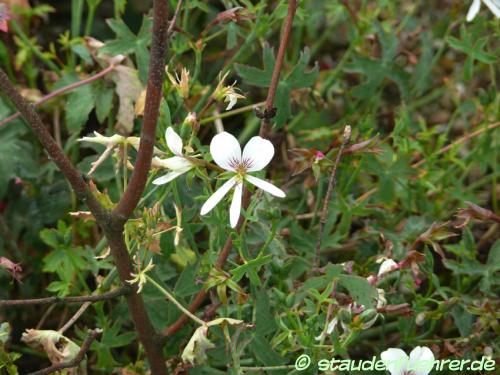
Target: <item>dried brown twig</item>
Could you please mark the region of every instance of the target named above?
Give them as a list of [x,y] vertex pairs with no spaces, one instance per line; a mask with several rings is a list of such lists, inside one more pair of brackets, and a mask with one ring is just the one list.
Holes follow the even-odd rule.
[[29,375],[45,375],[53,373],[62,370],[72,368],[79,366],[81,362],[85,359],[86,353],[90,348],[92,342],[100,336],[103,331],[99,329],[95,329],[90,331],[88,336],[82,345],[79,351],[75,357],[71,361],[65,362],[51,366],[41,370],[28,374]]
[[51,297],[31,299],[2,300],[0,300],[0,306],[16,306],[39,305],[46,304],[69,303],[74,303],[97,302],[112,299],[117,297],[126,295],[130,293],[132,289],[129,285],[125,285],[121,287],[106,293],[84,296],[55,297]]
[[336,176],[337,170],[345,148],[348,143],[349,143],[351,135],[351,126],[346,126],[343,133],[343,139],[330,174],[328,185],[327,192],[324,198],[322,211],[321,212],[320,222],[320,226],[316,244],[315,266],[318,267],[320,262],[320,253],[322,240],[324,229],[324,225],[326,224],[328,213],[328,205],[330,201],[333,190],[336,185]]

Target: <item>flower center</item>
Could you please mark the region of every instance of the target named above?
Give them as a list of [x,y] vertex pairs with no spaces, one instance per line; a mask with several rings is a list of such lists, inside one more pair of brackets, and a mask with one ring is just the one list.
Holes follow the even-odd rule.
[[253,162],[251,159],[247,158],[240,160],[234,158],[229,162],[230,166],[234,169],[239,179],[243,180],[243,179],[247,172],[249,168],[251,168],[253,164]]

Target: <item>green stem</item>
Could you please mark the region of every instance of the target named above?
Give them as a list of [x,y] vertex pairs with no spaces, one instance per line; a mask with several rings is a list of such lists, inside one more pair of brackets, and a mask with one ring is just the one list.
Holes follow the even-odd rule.
[[186,315],[194,321],[199,324],[203,326],[207,324],[206,323],[188,310],[179,302],[175,299],[175,297],[166,290],[149,276],[145,275],[148,282],[149,282],[154,286],[169,300]]

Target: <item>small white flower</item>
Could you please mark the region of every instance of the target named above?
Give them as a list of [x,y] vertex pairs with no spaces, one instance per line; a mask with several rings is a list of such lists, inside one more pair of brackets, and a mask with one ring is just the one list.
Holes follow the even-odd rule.
[[382,276],[382,275],[393,271],[399,268],[398,264],[393,260],[391,259],[387,259],[381,264],[378,273],[378,277]]
[[137,273],[131,273],[132,279],[128,280],[126,280],[127,283],[132,284],[138,284],[137,294],[139,294],[142,290],[147,281],[146,273],[152,269],[154,268],[154,263],[153,265],[152,260],[151,259],[149,263],[144,269],[140,270],[140,268]]
[[236,80],[232,85],[224,86],[224,82],[227,77],[229,73],[228,71],[223,77],[219,77],[219,82],[214,92],[213,97],[217,100],[223,100],[228,103],[226,110],[227,111],[231,110],[236,104],[238,99],[244,99],[245,96],[237,92],[237,88],[235,88]]
[[168,148],[170,149],[175,156],[165,159],[161,159],[156,156],[153,160],[153,166],[170,169],[172,171],[165,175],[154,180],[152,184],[159,185],[166,184],[181,175],[187,172],[193,168],[194,164],[185,157],[183,153],[183,145],[181,137],[176,133],[172,127],[169,127],[166,131],[165,136]]
[[390,348],[381,353],[381,358],[391,375],[428,375],[434,366],[434,355],[428,347],[424,347],[416,346],[411,352],[409,358],[403,350],[396,348]]
[[320,341],[327,337],[327,335],[330,335],[335,329],[338,323],[338,318],[336,317],[334,317],[329,323],[326,330],[322,332],[321,333],[319,336],[315,337],[316,342],[317,341]]
[[[112,153],[116,149],[120,147],[124,147],[130,145],[138,150],[140,141],[140,137],[126,137],[116,134],[110,137],[104,136],[95,131],[93,137],[83,137],[77,141],[99,144],[106,146],[105,150],[97,160],[91,163],[91,168],[88,174],[91,175],[95,171],[97,167],[105,161]],[[155,147],[154,151],[155,155],[161,152]]]
[[234,191],[230,211],[230,219],[231,227],[236,227],[240,215],[242,199],[243,186],[244,180],[271,194],[281,198],[285,197],[285,193],[280,189],[266,181],[248,174],[250,172],[256,172],[261,170],[266,167],[274,156],[274,147],[271,142],[258,136],[251,138],[244,148],[242,153],[240,145],[237,139],[227,132],[222,132],[213,138],[210,145],[210,151],[214,161],[222,168],[235,174],[219,188],[204,204],[201,209],[201,215],[205,215],[213,209],[233,187]]
[[500,0],[473,0],[466,17],[467,22],[470,22],[476,17],[480,10],[481,5],[481,1],[483,2],[497,18],[500,18]]

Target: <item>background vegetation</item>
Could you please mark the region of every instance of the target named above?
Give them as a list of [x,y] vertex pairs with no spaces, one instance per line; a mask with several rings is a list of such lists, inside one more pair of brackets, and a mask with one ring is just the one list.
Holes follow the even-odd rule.
[[[227,203],[220,204],[211,215],[199,216],[200,206],[214,190],[216,172],[200,167],[163,186],[150,184],[165,171],[153,168],[138,207],[124,227],[128,248],[142,268],[152,260],[154,267],[148,274],[158,285],[148,281],[141,292],[154,328],[165,332],[183,313],[163,296],[162,288],[186,307],[203,287],[209,294],[195,314],[206,321],[224,317],[241,320],[252,326],[223,323],[211,328],[194,348],[194,364],[180,357],[198,325],[189,321],[167,336],[163,350],[171,373],[216,374],[269,371],[255,367],[292,365],[300,354],[307,353],[313,358],[370,358],[389,347],[409,349],[421,344],[430,347],[437,358],[479,358],[486,354],[498,359],[500,242],[499,175],[500,109],[499,82],[500,23],[485,6],[470,24],[464,20],[470,4],[462,1],[299,1],[274,104],[278,111],[269,137],[277,150],[265,176],[288,194],[282,201],[258,190],[253,191],[241,230],[230,230]],[[58,89],[102,72],[110,63],[110,56],[122,54],[127,58],[99,78],[37,106],[38,113],[68,157],[85,174],[105,147],[77,140],[95,131],[107,135],[139,136],[142,123],[141,96],[147,82],[152,23],[149,2],[133,1],[74,0],[37,2],[11,1],[7,32],[0,32],[0,65],[25,98],[33,102]],[[0,296],[3,300],[102,294],[119,287],[113,257],[109,256],[106,238],[48,156],[23,120],[2,121],[17,111],[6,96],[0,99]],[[155,147],[168,153],[163,133],[171,125],[204,160],[211,161],[207,146],[220,127],[237,136],[242,144],[259,132],[260,121],[253,108],[266,99],[288,1],[185,1],[181,6],[165,62],[170,73],[189,70],[189,92],[185,98],[171,80],[165,78]],[[81,347],[90,329],[103,329],[87,350],[88,373],[146,374],[149,367],[122,296],[90,304],[63,335]],[[20,340],[25,329],[59,330],[76,313],[82,304],[55,303],[46,305],[0,306],[0,350],[0,372],[27,373],[50,365],[45,352],[37,351]],[[118,202],[132,173],[124,160],[135,165],[136,149],[119,147],[90,175],[98,200],[110,209]],[[210,97],[225,72],[245,98],[228,112],[225,103]],[[329,201],[323,231],[320,218],[328,181],[348,123],[353,131],[337,169],[337,184]],[[375,281],[382,257],[394,259],[400,268]],[[233,239],[228,259],[221,268],[213,267],[229,236]],[[326,326],[337,316],[339,323],[331,333]],[[322,236],[319,266],[316,251],[318,236]],[[178,2],[169,0],[170,18]],[[293,373],[292,366],[272,373]],[[379,288],[384,291],[386,304],[382,303]]]

